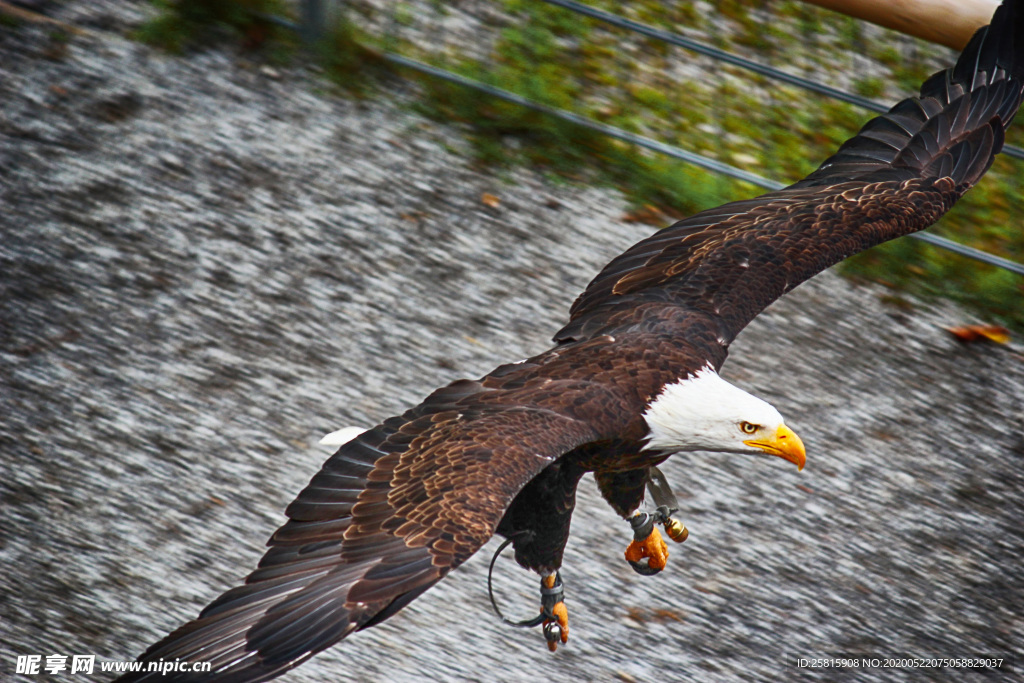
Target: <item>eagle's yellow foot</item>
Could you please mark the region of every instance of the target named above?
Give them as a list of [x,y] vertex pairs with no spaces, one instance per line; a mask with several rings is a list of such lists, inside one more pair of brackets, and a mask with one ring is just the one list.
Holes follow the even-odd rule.
[[[662,571],[666,566],[669,553],[667,546],[657,529],[652,528],[648,536],[640,540],[633,540],[625,551],[625,558],[638,573],[651,575]],[[645,557],[648,561],[646,565],[641,562]]]
[[559,602],[554,606],[553,611],[554,619],[548,618],[543,621],[543,631],[548,645],[548,649],[554,653],[557,649],[559,639],[563,644],[568,642],[568,614],[564,602]]
[[629,520],[634,531],[634,539],[625,551],[625,557],[636,572],[645,575],[655,575],[665,568],[669,554],[667,546],[660,533],[655,527],[656,522],[663,524],[670,538],[677,542],[684,542],[688,536],[688,531],[683,524],[671,517],[672,511],[667,508],[660,507],[652,514],[637,511]]
[[568,642],[568,612],[563,600],[563,585],[557,572],[542,578],[541,583],[542,604],[541,611],[545,618],[542,623],[542,629],[550,651],[554,653],[557,649],[559,640],[564,644]]

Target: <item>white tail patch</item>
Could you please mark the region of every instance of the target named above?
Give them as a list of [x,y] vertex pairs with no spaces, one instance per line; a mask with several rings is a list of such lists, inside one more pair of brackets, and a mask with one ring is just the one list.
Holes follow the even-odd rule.
[[346,444],[366,431],[368,431],[360,427],[349,426],[330,433],[323,437],[318,443],[326,446],[340,446]]

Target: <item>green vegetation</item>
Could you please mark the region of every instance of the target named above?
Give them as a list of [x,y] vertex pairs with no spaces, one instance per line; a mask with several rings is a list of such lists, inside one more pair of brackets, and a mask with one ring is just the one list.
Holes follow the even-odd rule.
[[[683,51],[535,0],[494,0],[491,10],[501,9],[509,19],[482,24],[473,45],[446,41],[439,22],[463,11],[462,21],[477,21],[480,3],[437,3],[432,11],[397,2],[393,16],[372,16],[373,9],[352,10],[317,53],[331,80],[363,93],[367,68],[380,63],[378,50],[391,50],[549,105],[682,147],[781,181],[795,181],[810,172],[871,117],[869,112],[691,55]],[[953,52],[897,35],[794,0],[721,0],[714,22],[694,2],[658,3],[648,0],[627,5],[609,0],[591,0],[589,4],[673,31],[682,31],[733,51],[825,81],[832,73],[849,89],[881,101],[894,101],[915,91],[929,74],[953,61]],[[419,75],[424,88],[419,110],[439,120],[467,123],[475,152],[482,163],[505,165],[526,164],[575,182],[598,183],[619,187],[636,207],[654,206],[665,216],[683,215],[757,193],[758,189],[613,140],[561,120],[445,81]],[[1014,326],[1024,328],[1023,278],[905,238],[845,262],[843,271],[924,295],[941,295],[970,304]],[[1024,211],[1024,178],[1018,161],[1000,157],[989,174],[936,229],[940,233],[1018,261],[1024,261],[1024,233],[1016,223]],[[163,15],[148,26],[158,35],[182,36],[161,44],[179,50],[198,32],[199,20],[230,29],[244,40],[252,13],[268,11],[274,0],[162,1]],[[1023,125],[1009,134],[1011,145],[1024,141]],[[249,19],[223,8],[229,5],[247,8]]]
[[337,24],[330,29],[326,36],[314,46],[314,53],[328,78],[334,83],[355,96],[364,97],[369,94],[377,77],[389,72],[389,67],[380,57],[380,52],[370,46],[370,42],[347,17],[342,17]]
[[[471,138],[478,157],[486,163],[504,165],[527,164],[576,181],[619,186],[637,204],[652,204],[663,208],[669,215],[691,213],[747,194],[722,177],[709,174],[679,161],[646,153],[635,147],[571,123],[473,90],[437,79],[425,79],[421,111],[438,120],[471,123]],[[580,69],[559,62],[559,40],[566,35],[581,36],[579,24],[571,29],[564,25],[564,10],[547,20],[504,30],[498,40],[496,59],[489,64],[463,59],[446,62],[445,67],[475,80],[507,90],[552,107],[574,111],[597,90],[619,83],[600,69],[601,62],[607,55],[602,49],[586,49],[582,44],[571,59]],[[634,132],[650,134],[640,113],[641,107],[602,106],[597,99],[594,106],[583,111],[588,116]],[[653,87],[626,88],[646,105],[668,114],[677,108],[672,99]]]
[[22,21],[14,15],[0,12],[0,27],[16,28],[22,25]]
[[[231,42],[258,53],[264,59],[273,63],[287,63],[295,53],[300,41],[295,32],[271,21],[271,17],[289,19],[289,4],[284,0],[149,0],[158,11],[155,17],[142,25],[135,34],[137,40],[178,54],[185,50],[218,43]],[[375,80],[375,73],[385,70],[378,51],[370,46],[374,42],[362,33],[345,13],[312,50],[328,79],[349,92],[361,96],[367,93]]]
[[136,39],[175,53],[179,53],[192,46],[225,41],[237,41],[250,48],[256,48],[273,41],[276,47],[293,43],[295,38],[266,18],[273,15],[287,16],[287,3],[283,0],[151,0],[153,5],[160,10],[159,14],[138,29]]

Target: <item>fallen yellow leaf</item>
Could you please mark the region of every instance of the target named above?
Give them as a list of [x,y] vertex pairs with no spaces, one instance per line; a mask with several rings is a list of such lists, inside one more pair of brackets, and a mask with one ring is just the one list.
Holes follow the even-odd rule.
[[976,324],[947,328],[947,331],[954,335],[960,341],[966,343],[975,342],[981,340],[986,340],[1000,344],[1005,344],[1009,342],[1010,338],[1010,334],[1007,328],[996,325],[987,325]]

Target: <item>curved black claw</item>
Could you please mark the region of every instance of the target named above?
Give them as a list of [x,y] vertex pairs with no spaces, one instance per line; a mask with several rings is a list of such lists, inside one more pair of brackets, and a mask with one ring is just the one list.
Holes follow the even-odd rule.
[[627,559],[627,561],[635,572],[644,576],[652,576],[660,573],[664,569],[650,566],[650,558],[644,558],[642,561],[636,561]]

